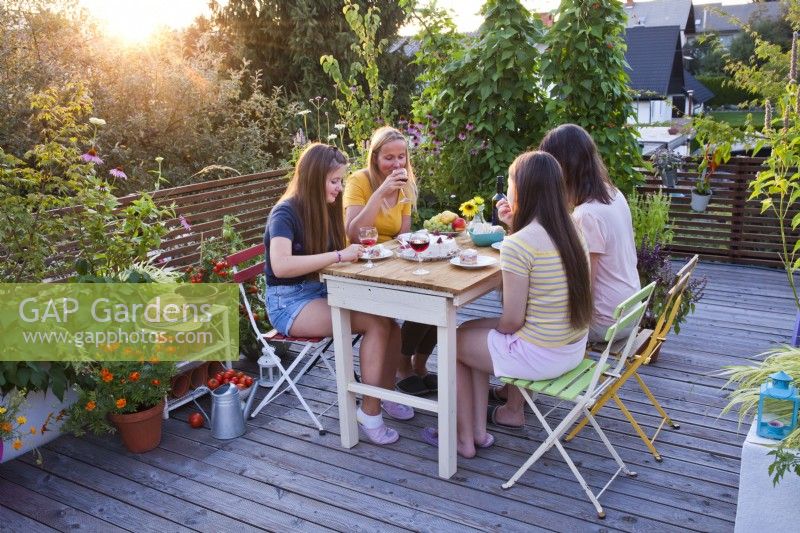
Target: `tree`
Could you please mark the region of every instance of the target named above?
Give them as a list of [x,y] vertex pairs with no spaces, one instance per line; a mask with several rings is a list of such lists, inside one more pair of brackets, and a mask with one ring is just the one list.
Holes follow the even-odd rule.
[[[330,80],[322,71],[318,60],[324,55],[332,55],[340,61],[343,70],[347,70],[353,57],[350,46],[356,41],[344,17],[342,0],[231,0],[224,4],[211,1],[212,21],[228,48],[226,52],[231,66],[239,65],[244,57],[253,69],[261,70],[263,87],[267,90],[282,85],[287,92],[309,98],[316,95],[333,96]],[[394,0],[356,0],[355,4],[365,11],[369,6],[381,8],[381,23],[377,33],[377,40],[394,39],[405,20],[405,12]]]
[[731,58],[736,61],[747,61],[754,55],[756,44],[754,34],[758,34],[762,40],[779,46],[782,52],[786,52],[791,48],[792,28],[786,17],[785,9],[780,16],[773,18],[767,17],[761,12],[756,12],[749,23],[749,31],[743,31],[734,37],[729,47]]
[[[443,44],[448,50],[444,53],[440,50],[421,49],[416,59],[425,65],[426,71],[422,79],[427,85],[421,96],[414,101],[414,114],[417,121],[438,123],[436,134],[442,142],[441,165],[450,170],[448,189],[441,189],[467,197],[477,191],[491,191],[495,175],[505,174],[512,160],[542,135],[545,123],[542,86],[538,83],[539,52],[536,47],[542,40],[541,23],[517,0],[488,0],[482,9],[485,19],[474,40],[467,38],[452,39],[447,37],[453,27],[440,19],[436,26],[445,33],[437,38],[422,39],[425,46]],[[467,146],[473,139],[476,145]]]
[[548,51],[542,61],[542,81],[545,87],[549,87],[551,96],[547,106],[548,116],[552,118],[552,125],[568,122],[579,124],[591,134],[615,184],[625,191],[629,191],[642,177],[635,167],[642,165],[641,153],[636,140],[637,133],[627,121],[632,112],[632,99],[624,55],[626,47],[623,34],[626,20],[622,5],[618,0],[597,0],[591,3],[580,0],[562,0],[556,19],[547,36]]

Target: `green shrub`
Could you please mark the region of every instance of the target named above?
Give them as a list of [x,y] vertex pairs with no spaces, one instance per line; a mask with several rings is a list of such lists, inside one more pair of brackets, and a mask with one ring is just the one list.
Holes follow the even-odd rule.
[[636,246],[640,249],[644,244],[652,246],[656,243],[667,245],[672,242],[674,235],[669,220],[669,211],[671,203],[670,197],[660,192],[649,194],[640,194],[636,190],[629,195],[628,200],[631,212]]

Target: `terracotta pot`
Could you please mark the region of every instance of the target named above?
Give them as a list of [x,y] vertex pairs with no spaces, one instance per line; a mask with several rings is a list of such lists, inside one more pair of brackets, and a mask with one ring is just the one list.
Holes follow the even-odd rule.
[[180,398],[184,396],[188,391],[191,384],[190,376],[188,372],[183,373],[178,375],[171,378],[171,385],[170,396],[174,398]]
[[209,378],[214,377],[218,372],[223,372],[227,369],[222,362],[217,361],[213,361],[209,363],[208,370],[207,374]]
[[191,371],[190,376],[190,385],[192,389],[200,387],[206,385],[207,380],[208,376],[208,371],[209,363],[206,362],[195,368]]
[[125,414],[109,414],[109,419],[117,428],[123,443],[128,450],[133,453],[144,453],[157,447],[161,440],[163,419],[164,401],[157,405],[140,412]]

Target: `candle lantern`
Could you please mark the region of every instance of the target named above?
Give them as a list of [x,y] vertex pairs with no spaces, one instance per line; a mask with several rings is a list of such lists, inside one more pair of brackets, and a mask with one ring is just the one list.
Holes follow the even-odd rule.
[[797,425],[798,410],[800,406],[800,399],[797,388],[791,385],[792,379],[786,372],[781,371],[770,375],[770,381],[763,383],[760,388],[757,418],[757,436],[776,440],[780,440],[787,436]]

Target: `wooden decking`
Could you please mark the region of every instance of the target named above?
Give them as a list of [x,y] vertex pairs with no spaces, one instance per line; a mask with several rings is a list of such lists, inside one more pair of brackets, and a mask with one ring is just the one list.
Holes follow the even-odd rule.
[[[323,421],[329,433],[319,437],[294,398],[284,395],[251,423],[245,436],[229,442],[215,441],[207,430],[193,430],[184,422],[190,407],[179,410],[166,424],[161,447],[140,457],[125,452],[115,437],[83,439],[63,437],[43,449],[44,463],[38,467],[29,456],[0,466],[0,531],[90,530],[182,531],[186,530],[367,531],[423,530],[427,531],[502,530],[515,531],[732,531],[736,508],[740,449],[747,427],[739,427],[736,413],[719,416],[725,401],[724,380],[712,374],[723,366],[750,360],[776,342],[788,342],[794,325],[794,309],[783,273],[775,270],[702,263],[695,274],[708,276],[707,294],[688,323],[664,345],[658,363],[640,372],[681,429],[662,431],[657,444],[665,461],[656,463],[613,405],[605,408],[599,420],[625,461],[639,474],[636,478],[619,477],[601,499],[608,516],[601,521],[560,457],[553,449],[508,492],[499,487],[527,457],[544,433],[534,424],[523,432],[493,430],[498,443],[471,460],[460,459],[458,472],[450,481],[437,478],[436,450],[420,440],[419,430],[435,421],[423,413],[407,423],[393,423],[403,436],[396,445],[381,447],[362,442],[350,451],[340,448],[336,408],[329,410]],[[567,447],[593,488],[602,486],[615,465],[592,430],[585,430]],[[320,366],[303,380],[303,390],[318,411],[335,399],[333,380]],[[650,432],[655,423],[643,395],[632,382],[623,389],[623,398]],[[469,306],[460,319],[498,313],[498,301],[490,295]]]

